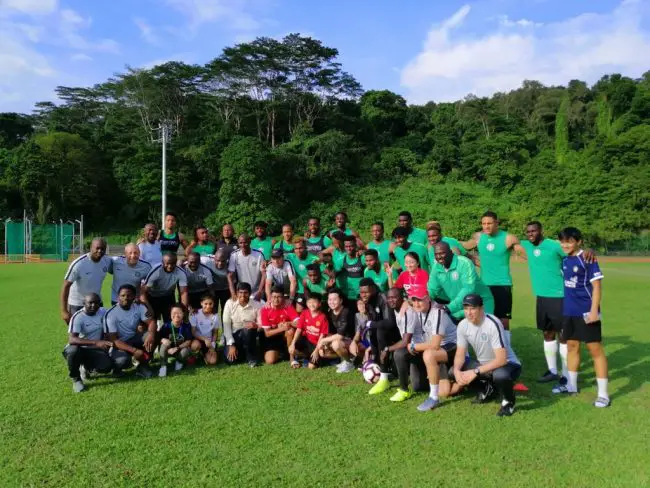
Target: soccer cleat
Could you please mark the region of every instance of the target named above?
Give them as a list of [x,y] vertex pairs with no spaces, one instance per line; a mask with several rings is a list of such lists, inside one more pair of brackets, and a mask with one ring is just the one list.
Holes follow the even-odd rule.
[[499,417],[509,416],[513,415],[513,414],[515,410],[515,405],[511,403],[507,403],[507,404],[501,406],[500,410],[495,414]]
[[183,369],[184,365],[180,361],[176,361],[174,367],[175,371],[179,371]]
[[79,379],[74,381],[73,382],[73,391],[74,393],[78,393],[83,392],[86,388],[83,382]]
[[159,370],[159,372],[158,376],[161,377],[166,377],[167,375],[167,366],[161,366]]
[[491,382],[485,382],[485,385],[483,391],[480,391],[472,402],[474,404],[481,404],[486,403],[492,400],[496,392]]
[[88,373],[84,365],[82,365],[79,367],[79,371],[80,377],[82,382],[88,380]]
[[560,378],[557,373],[553,373],[549,370],[548,370],[538,379],[538,383],[548,383],[554,381],[559,381]]
[[376,395],[384,392],[390,388],[390,381],[387,379],[381,379],[367,392],[371,395]]
[[341,362],[337,368],[336,372],[339,373],[348,373],[354,371],[355,368],[353,363],[351,361],[343,360]]
[[153,375],[152,371],[147,367],[141,364],[136,368],[135,373],[136,375],[145,379],[150,379]]
[[593,405],[597,408],[605,408],[610,406],[611,402],[609,398],[602,397],[598,397],[595,401]]
[[411,398],[412,394],[411,390],[406,391],[401,389],[398,389],[394,395],[390,398],[390,401],[395,402],[402,402]]
[[427,399],[417,407],[417,410],[421,412],[425,412],[434,409],[439,406],[440,402],[440,400],[429,397],[427,397]]

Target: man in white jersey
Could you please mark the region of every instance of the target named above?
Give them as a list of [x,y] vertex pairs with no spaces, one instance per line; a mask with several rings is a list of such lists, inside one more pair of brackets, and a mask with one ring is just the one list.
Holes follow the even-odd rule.
[[252,300],[259,301],[264,297],[265,283],[265,273],[266,265],[264,256],[262,252],[256,249],[251,249],[251,240],[247,233],[242,233],[238,239],[238,249],[232,252],[228,264],[228,282],[232,298],[236,296],[235,282],[242,282],[249,283],[253,292]]
[[160,243],[158,239],[158,227],[154,224],[150,223],[144,226],[144,240],[138,244],[141,254],[141,258],[153,267],[154,267],[162,263],[162,255]]
[[414,355],[421,355],[426,368],[430,391],[427,399],[417,407],[418,411],[424,412],[436,408],[439,404],[439,396],[449,396],[450,390],[450,385],[448,373],[452,367],[456,351],[456,327],[448,313],[440,306],[433,305],[430,298],[426,293],[411,297],[411,303],[414,311],[417,315],[423,332],[423,338],[411,342],[408,348],[409,352]]
[[65,275],[60,296],[61,312],[62,319],[68,324],[73,313],[83,308],[85,296],[91,293],[97,294],[101,298],[101,290],[106,274],[112,270],[113,260],[105,256],[107,243],[103,238],[96,238],[92,240],[90,252],[78,258],[71,263]]
[[101,373],[109,373],[112,368],[112,361],[107,351],[113,346],[110,341],[104,340],[104,332],[103,321],[106,310],[100,306],[100,298],[95,292],[85,296],[83,308],[75,313],[70,319],[68,333],[68,343],[62,353],[68,364],[69,375],[73,383],[73,392],[78,393],[85,390],[82,368],[86,371],[95,371]]
[[271,263],[266,267],[265,290],[265,294],[268,299],[271,295],[271,289],[275,286],[284,288],[285,296],[288,296],[292,302],[295,298],[297,287],[297,279],[293,267],[289,261],[284,259],[284,255],[282,249],[274,249],[271,254]]
[[111,353],[114,364],[114,375],[120,377],[124,369],[130,366],[133,358],[139,363],[136,369],[136,374],[145,378],[152,378],[152,373],[148,366],[156,346],[156,338],[157,326],[147,306],[135,302],[135,288],[131,285],[123,285],[118,291],[118,303],[106,312],[104,319],[104,332],[108,335],[108,339],[114,344]]
[[[511,347],[509,340],[500,321],[496,316],[485,313],[481,296],[477,294],[469,294],[464,298],[463,303],[466,318],[461,321],[457,329],[457,347],[454,362],[454,379],[461,386],[468,386],[477,380],[482,387],[474,403],[485,403],[491,399],[496,389],[502,396],[501,407],[496,416],[511,416],[515,410],[514,382],[519,376],[521,372],[521,364]],[[472,347],[476,358],[466,361],[466,356],[468,345]]]
[[130,284],[134,286],[136,290],[136,296],[139,296],[142,281],[146,278],[147,274],[151,271],[152,267],[147,261],[140,259],[140,251],[139,247],[132,243],[125,245],[124,256],[113,257],[113,263],[112,270],[108,270],[113,276],[111,292],[111,305],[117,304],[117,296],[119,288],[125,284]]
[[150,307],[153,313],[153,317],[156,321],[161,317],[164,322],[170,321],[170,308],[176,301],[175,294],[177,286],[180,291],[180,300],[187,307],[189,307],[189,297],[186,272],[183,269],[177,266],[177,255],[170,253],[163,255],[163,262],[152,269],[145,279],[141,289],[140,301]]
[[188,295],[189,304],[192,311],[195,311],[201,308],[201,298],[207,294],[211,293],[213,284],[213,273],[209,267],[201,263],[201,258],[198,252],[190,252],[187,258],[187,263],[182,268],[185,272],[187,277]]

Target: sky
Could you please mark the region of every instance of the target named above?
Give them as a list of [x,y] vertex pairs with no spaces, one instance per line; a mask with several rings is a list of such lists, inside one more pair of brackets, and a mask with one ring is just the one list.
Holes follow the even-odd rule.
[[220,55],[222,48],[263,36],[280,38],[293,31],[319,39],[327,46],[337,48],[343,67],[360,81],[364,89],[389,89],[404,96],[410,103],[453,101],[471,94],[482,96],[518,88],[526,78],[550,85],[565,84],[573,78],[593,83],[604,74],[617,72],[635,78],[650,70],[650,0],[334,0],[314,2],[295,0],[0,0],[0,111],[31,112],[36,101],[55,100],[55,86],[92,86],[129,67],[150,67],[169,60],[203,64]]

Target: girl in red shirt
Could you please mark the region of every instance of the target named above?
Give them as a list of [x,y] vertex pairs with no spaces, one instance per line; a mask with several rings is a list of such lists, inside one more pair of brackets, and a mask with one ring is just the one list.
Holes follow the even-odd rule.
[[[401,273],[393,286],[404,290],[409,298],[413,296],[420,297],[425,295],[428,293],[427,288],[429,277],[429,273],[421,268],[418,254],[414,252],[408,252],[405,257],[404,262],[406,270]],[[392,280],[389,274],[389,281],[393,281]]]

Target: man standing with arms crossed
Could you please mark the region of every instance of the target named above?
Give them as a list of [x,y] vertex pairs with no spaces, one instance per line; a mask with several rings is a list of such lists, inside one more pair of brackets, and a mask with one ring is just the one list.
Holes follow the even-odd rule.
[[475,233],[469,241],[462,243],[466,250],[477,249],[480,260],[481,271],[480,275],[483,283],[489,287],[494,299],[494,314],[502,323],[507,335],[509,335],[509,324],[512,314],[512,279],[510,269],[510,259],[512,251],[522,252],[518,237],[499,229],[497,214],[491,211],[486,211],[481,218],[482,232]]
[[65,275],[60,297],[61,311],[61,317],[67,325],[72,315],[84,307],[84,296],[94,293],[101,297],[101,290],[103,282],[107,273],[112,271],[113,260],[105,255],[107,244],[103,238],[96,238],[92,240],[90,252],[78,258],[71,263]]

